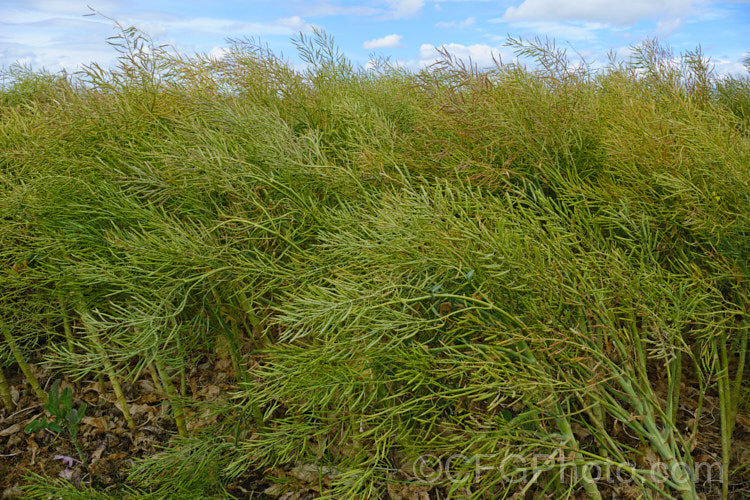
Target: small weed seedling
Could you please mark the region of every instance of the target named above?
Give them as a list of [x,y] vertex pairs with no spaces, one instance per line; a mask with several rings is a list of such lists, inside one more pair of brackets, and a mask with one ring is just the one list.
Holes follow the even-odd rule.
[[84,402],[77,411],[72,406],[72,390],[68,387],[64,388],[61,395],[59,389],[60,380],[56,380],[52,385],[48,394],[48,401],[44,407],[47,411],[55,417],[55,421],[47,421],[46,416],[42,416],[41,420],[34,421],[28,424],[25,429],[25,433],[31,433],[43,429],[49,429],[55,432],[60,433],[64,431],[68,434],[74,445],[82,462],[85,463],[82,451],[77,440],[78,427],[84,417],[87,406]]

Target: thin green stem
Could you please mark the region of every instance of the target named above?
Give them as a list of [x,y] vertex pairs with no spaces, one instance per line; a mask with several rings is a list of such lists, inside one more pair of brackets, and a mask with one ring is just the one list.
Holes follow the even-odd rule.
[[188,433],[185,421],[184,412],[184,407],[180,401],[180,397],[170,376],[162,360],[157,356],[154,361],[168,398],[172,407],[173,412],[178,431],[181,437],[187,437]]
[[133,433],[137,429],[133,418],[129,410],[129,406],[112,363],[95,329],[87,327],[89,331],[92,342],[96,350],[101,357],[104,366],[104,370],[108,377],[111,383],[122,412],[128,426]]
[[71,326],[70,321],[70,316],[65,302],[62,298],[58,300],[61,311],[63,319],[63,326],[66,339],[68,345],[68,349],[70,353],[75,353],[74,340]]
[[679,406],[680,388],[682,380],[682,354],[680,350],[676,350],[675,356],[667,365],[667,375],[668,383],[667,396],[666,417],[674,427],[676,424],[676,419]]
[[8,411],[12,411],[15,405],[14,405],[11,394],[9,385],[4,373],[4,370],[0,366],[0,399],[2,399],[3,404]]
[[46,403],[48,399],[47,395],[41,387],[24,356],[17,344],[12,334],[8,328],[4,323],[0,323],[0,329],[2,332],[6,342],[26,379],[39,399]]

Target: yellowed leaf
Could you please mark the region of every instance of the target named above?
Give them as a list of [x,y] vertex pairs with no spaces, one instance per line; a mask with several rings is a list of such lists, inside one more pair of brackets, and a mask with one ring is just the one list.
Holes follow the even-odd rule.
[[149,413],[153,414],[158,411],[152,406],[147,404],[130,404],[129,407],[130,411],[133,416],[139,415],[145,413]]
[[82,419],[82,423],[95,428],[97,433],[103,433],[107,431],[107,423],[104,417],[85,417]]
[[21,424],[17,423],[0,431],[0,436],[8,436],[16,433],[22,431],[24,427]]

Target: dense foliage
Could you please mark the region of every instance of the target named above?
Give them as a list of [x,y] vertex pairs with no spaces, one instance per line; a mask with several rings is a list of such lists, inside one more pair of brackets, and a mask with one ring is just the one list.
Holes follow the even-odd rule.
[[[20,370],[40,401],[48,397],[32,368],[39,363],[70,381],[97,380],[118,399],[123,423],[135,433],[140,424],[128,410],[127,389],[149,373],[170,406],[178,434],[161,453],[135,460],[125,489],[104,491],[91,476],[77,488],[64,481],[30,475],[28,495],[73,498],[115,495],[162,498],[228,497],[227,485],[258,471],[280,483],[265,492],[273,497],[305,486],[320,498],[564,498],[584,494],[592,498],[733,496],[748,486],[744,456],[749,386],[745,373],[750,307],[750,81],[747,76],[715,79],[699,51],[676,58],[654,41],[638,46],[630,60],[595,69],[571,62],[550,43],[509,41],[533,65],[501,64],[484,72],[444,54],[442,62],[416,73],[380,60],[369,69],[353,67],[321,32],[295,39],[306,69],[301,70],[250,41],[235,41],[224,59],[179,56],[155,46],[141,33],[127,28],[114,43],[122,58],[113,70],[93,65],[78,75],[51,75],[15,67],[5,71],[0,105],[0,365],[6,374]],[[235,389],[204,402],[192,397],[185,370],[220,354],[231,358]],[[689,475],[707,456],[724,469],[723,481]],[[3,376],[5,413],[15,409]]]

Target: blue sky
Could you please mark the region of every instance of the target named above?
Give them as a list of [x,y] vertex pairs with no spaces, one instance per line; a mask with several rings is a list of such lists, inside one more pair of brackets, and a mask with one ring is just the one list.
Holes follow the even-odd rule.
[[649,37],[657,37],[678,52],[695,49],[699,44],[721,74],[745,72],[741,60],[750,50],[750,0],[715,1],[711,0],[304,0],[255,0],[237,1],[181,0],[0,0],[0,67],[18,63],[55,72],[65,69],[72,71],[93,61],[105,65],[112,64],[117,54],[105,39],[117,33],[111,21],[99,16],[87,17],[89,6],[126,26],[135,26],[152,36],[157,43],[173,45],[181,54],[208,53],[220,57],[227,38],[255,38],[293,61],[297,60],[291,37],[316,25],[334,37],[336,44],[355,64],[364,65],[374,56],[387,56],[394,62],[416,69],[437,59],[436,47],[445,46],[454,56],[469,57],[480,66],[492,65],[492,54],[510,62],[514,55],[504,44],[508,37],[548,37],[591,60],[604,62],[609,49],[626,59],[629,47]]

